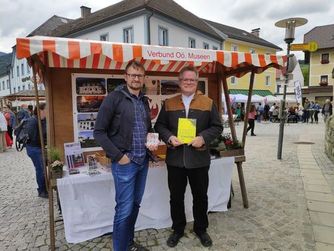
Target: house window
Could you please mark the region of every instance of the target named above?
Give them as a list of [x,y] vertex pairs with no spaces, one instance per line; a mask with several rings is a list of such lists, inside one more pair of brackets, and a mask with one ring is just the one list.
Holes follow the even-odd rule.
[[320,78],[320,84],[328,84],[328,76],[326,75],[322,75]]
[[159,41],[159,45],[163,46],[167,46],[168,44],[168,30],[166,28],[160,27],[159,28],[158,35]]
[[191,48],[196,48],[196,43],[195,39],[189,37],[188,42],[188,47]]
[[214,50],[218,50],[218,47],[214,46],[212,46],[213,51]]
[[31,90],[31,86],[32,85],[28,84],[28,90]]
[[22,88],[22,90],[25,90],[25,85],[23,85]]
[[328,64],[329,62],[329,54],[327,53],[323,53],[325,54],[321,54],[321,64]]
[[2,81],[2,89],[5,90],[5,81]]
[[19,66],[16,67],[17,73],[17,77],[21,76],[20,75],[19,70]]
[[18,92],[21,90],[19,85],[18,88]]
[[23,77],[24,74],[24,64],[22,62],[21,67],[21,73]]
[[255,49],[254,48],[250,48],[250,53],[253,54],[255,53]]
[[16,88],[14,86],[13,90],[14,94],[16,92]]
[[9,80],[7,80],[7,89],[9,89]]
[[232,76],[231,79],[231,84],[236,84],[237,83],[236,78],[237,77]]
[[107,32],[106,34],[104,34],[100,35],[100,41],[109,41],[109,36]]
[[231,51],[238,51],[238,46],[237,45],[233,45],[232,43],[231,47]]
[[268,86],[271,84],[270,81],[270,76],[266,76],[265,79],[265,85]]
[[209,44],[204,42],[203,45],[204,50],[205,49],[209,49]]
[[134,42],[133,27],[127,27],[129,28],[124,28],[123,31],[123,42],[126,43],[132,43]]

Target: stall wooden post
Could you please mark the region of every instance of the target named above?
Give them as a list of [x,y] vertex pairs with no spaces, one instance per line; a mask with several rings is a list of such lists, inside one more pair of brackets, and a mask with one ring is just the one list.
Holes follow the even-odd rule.
[[[237,141],[237,137],[235,128],[231,106],[229,97],[227,81],[226,80],[226,76],[221,66],[219,68],[220,78],[218,79],[221,79],[224,91],[226,105],[226,109],[227,109],[230,128],[233,141],[235,142]],[[237,166],[239,181],[242,196],[244,209],[249,207],[247,193],[244,177],[243,173],[242,164],[245,160],[245,156],[236,156],[235,158],[235,162]],[[244,144],[242,144],[243,149],[244,148]]]
[[[34,85],[35,91],[36,105],[38,120],[39,135],[40,139],[41,149],[43,162],[44,176],[47,189],[48,190],[49,210],[50,244],[50,250],[53,251],[55,250],[55,236],[54,215],[53,193],[52,183],[49,178],[50,176],[50,170],[47,169],[48,165],[46,167],[45,149],[43,133],[42,131],[41,118],[39,106],[39,102],[38,89],[37,82],[36,65],[38,61],[39,63],[39,58],[34,55],[32,57],[32,65]],[[38,69],[43,69],[40,64]]]

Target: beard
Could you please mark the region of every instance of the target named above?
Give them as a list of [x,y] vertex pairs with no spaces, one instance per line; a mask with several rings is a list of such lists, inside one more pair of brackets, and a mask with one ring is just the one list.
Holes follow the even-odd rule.
[[134,90],[132,91],[137,91],[142,89],[143,85],[140,83],[132,83],[127,85],[129,89]]

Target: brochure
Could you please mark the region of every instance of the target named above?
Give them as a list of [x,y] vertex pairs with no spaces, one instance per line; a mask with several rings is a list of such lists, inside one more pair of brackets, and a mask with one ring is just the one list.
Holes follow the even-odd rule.
[[65,153],[66,165],[67,165],[69,170],[73,169],[74,168],[78,168],[82,166],[84,166],[84,159],[83,152],[81,146],[79,142],[73,142],[69,143],[64,143],[64,149]]
[[177,138],[181,141],[186,144],[190,143],[196,136],[196,119],[180,118],[179,117],[178,123],[178,127]]

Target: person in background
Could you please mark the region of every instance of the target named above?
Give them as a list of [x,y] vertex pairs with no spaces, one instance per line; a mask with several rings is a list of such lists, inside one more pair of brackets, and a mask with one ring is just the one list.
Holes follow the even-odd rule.
[[28,111],[30,116],[33,116],[33,105],[28,105]]
[[[194,232],[200,240],[201,244],[206,247],[212,246],[212,241],[207,231],[209,223],[207,214],[208,206],[208,198],[207,194],[209,181],[209,173],[210,161],[209,146],[210,142],[220,135],[223,129],[220,117],[216,107],[211,99],[197,92],[198,82],[198,73],[195,67],[191,66],[187,66],[182,68],[179,74],[179,86],[182,94],[166,100],[163,105],[155,125],[155,130],[160,134],[160,138],[168,145],[166,159],[168,178],[168,185],[170,192],[170,208],[171,212],[173,233],[169,237],[166,244],[170,247],[175,247],[183,236],[186,224],[185,210],[184,205],[184,197],[187,184],[189,182],[193,197],[193,211],[194,221],[193,228]],[[181,118],[187,118],[195,120],[196,132],[195,138],[190,142],[186,144],[179,140],[177,136],[179,120]]]
[[324,119],[325,123],[326,122],[328,117],[332,115],[332,110],[333,110],[331,102],[329,99],[326,99],[325,103],[322,108],[322,112]]
[[276,105],[274,102],[273,105],[270,107],[269,112],[269,121],[274,122],[272,121],[273,119],[273,113],[275,109]]
[[248,125],[249,125],[247,129],[247,134],[250,129],[251,131],[251,136],[257,136],[254,133],[255,124],[256,108],[254,104],[251,104],[250,113],[249,111],[248,118]]
[[308,99],[306,98],[304,103],[303,118],[303,123],[306,123],[304,122],[308,123],[309,121],[309,115],[310,115],[309,111],[310,107],[310,103]]
[[21,107],[20,111],[17,114],[17,120],[19,124],[23,119],[28,119],[30,116],[29,112],[26,109],[27,106],[24,104],[22,104]]
[[309,117],[311,120],[310,124],[311,123],[315,122],[314,121],[314,117],[315,105],[314,101],[311,101],[309,107]]
[[259,104],[256,110],[257,110],[257,122],[260,123],[263,117],[264,112],[264,108],[260,102]]
[[321,108],[317,101],[316,101],[314,105],[314,115],[315,123],[318,124],[318,115],[320,111]]
[[[39,132],[37,112],[37,106],[34,110],[34,115],[28,119],[26,127],[26,131],[29,136],[29,139],[26,145],[26,150],[27,154],[33,162],[35,169],[36,181],[38,186],[37,190],[38,192],[38,196],[42,198],[48,198],[48,194],[45,181],[44,165],[43,161],[42,150]],[[41,121],[44,144],[46,145],[47,140],[46,135],[46,104],[44,103],[39,104]]]
[[8,124],[7,125],[7,131],[9,136],[12,142],[13,140],[13,129],[15,128],[16,124],[16,117],[14,113],[12,111],[9,105],[6,105],[4,111],[5,109],[5,116],[7,120]]
[[7,121],[2,111],[0,111],[0,152],[4,152],[6,150],[7,146],[6,142],[7,126]]
[[267,102],[266,104],[265,102],[264,109],[263,120],[266,121],[270,120],[269,119],[269,113],[270,107]]
[[142,64],[136,61],[130,61],[125,68],[125,77],[126,85],[123,85],[111,92],[103,101],[99,109],[95,125],[94,134],[94,138],[102,147],[108,156],[112,161],[112,168],[111,168],[115,186],[115,197],[116,203],[112,237],[113,239],[113,251],[146,251],[147,249],[134,241],[134,229],[145,188],[148,166],[149,157],[153,157],[151,151],[156,150],[158,145],[154,145],[146,147],[146,140],[148,132],[152,132],[150,112],[148,97],[144,96],[142,90],[145,78],[145,70]]

